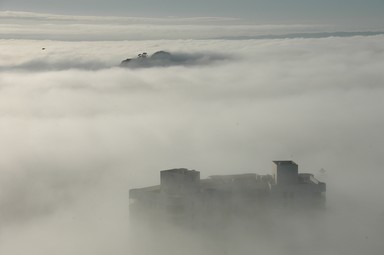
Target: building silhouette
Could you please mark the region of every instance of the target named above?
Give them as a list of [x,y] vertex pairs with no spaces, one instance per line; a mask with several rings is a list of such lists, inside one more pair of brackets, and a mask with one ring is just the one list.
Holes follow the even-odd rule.
[[299,173],[297,164],[292,161],[273,161],[275,165],[271,175],[261,175],[253,173],[226,175],[215,175],[205,179],[200,179],[200,172],[183,168],[164,170],[160,172],[160,185],[130,190],[130,213],[132,217],[148,220],[169,220],[174,222],[207,224],[217,221],[227,220],[237,216],[243,218],[253,218],[274,211],[296,211],[317,210],[325,207],[325,200],[326,184],[319,181],[311,173]]

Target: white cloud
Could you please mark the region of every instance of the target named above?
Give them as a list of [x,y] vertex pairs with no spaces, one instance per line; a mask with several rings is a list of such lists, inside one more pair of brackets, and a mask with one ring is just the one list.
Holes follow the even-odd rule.
[[[382,220],[384,207],[381,203],[381,164],[384,122],[380,115],[383,108],[382,95],[384,76],[382,71],[384,51],[383,36],[366,37],[310,39],[228,41],[222,40],[178,40],[91,42],[0,40],[0,87],[0,208],[0,254],[51,254],[56,250],[60,254],[105,254],[107,250],[117,249],[116,254],[126,253],[124,218],[129,188],[158,183],[158,170],[174,167],[185,167],[198,169],[204,175],[239,172],[268,173],[273,159],[292,159],[298,162],[301,170],[316,173],[323,167],[327,172],[329,220],[324,227],[329,233],[324,245],[325,253],[347,254],[364,249],[367,242],[372,255],[383,248],[377,237],[383,231]],[[145,51],[152,53],[158,50],[164,50],[194,53],[205,52],[235,56],[231,59],[203,66],[156,68],[132,70],[115,67],[124,59]],[[360,232],[352,234],[352,227],[357,221]],[[58,63],[65,67],[51,69],[49,65]],[[315,243],[311,236],[306,235],[307,241]]]

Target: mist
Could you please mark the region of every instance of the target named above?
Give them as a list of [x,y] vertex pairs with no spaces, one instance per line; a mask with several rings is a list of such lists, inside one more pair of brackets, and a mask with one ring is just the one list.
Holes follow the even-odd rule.
[[[384,49],[383,35],[340,38],[304,38],[251,40],[170,40],[74,42],[39,40],[0,40],[0,142],[0,253],[5,255],[28,254],[80,254],[84,255],[111,254],[226,254],[248,254],[253,251],[271,254],[318,254],[382,254],[384,248],[381,238],[384,233],[384,212],[381,163],[384,121],[381,117]],[[159,184],[159,170],[181,167],[199,170],[203,178],[216,174],[252,173],[269,174],[275,159],[293,160],[299,164],[299,171],[314,173],[317,178],[327,183],[327,206],[324,215],[314,218],[294,217],[283,225],[271,218],[262,220],[272,224],[272,233],[263,232],[264,228],[247,224],[243,220],[228,226],[221,236],[170,226],[159,228],[148,225],[142,230],[133,230],[129,214],[129,189]],[[231,57],[205,64],[128,69],[117,66],[127,57],[160,50],[200,55],[204,53]]]

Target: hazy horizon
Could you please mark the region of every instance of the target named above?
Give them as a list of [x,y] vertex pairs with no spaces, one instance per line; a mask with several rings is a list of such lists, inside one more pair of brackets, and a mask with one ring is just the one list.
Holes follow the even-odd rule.
[[193,2],[168,0],[160,3],[154,0],[149,0],[130,2],[119,0],[104,1],[98,0],[82,0],[78,1],[70,0],[64,2],[60,1],[32,0],[27,2],[20,0],[3,0],[0,4],[0,10],[23,11],[53,13],[72,15],[117,16],[169,17],[219,16],[245,19],[255,21],[259,23],[322,23],[344,25],[363,25],[367,26],[380,24],[383,25],[381,15],[384,8],[384,2],[380,0],[355,0],[321,1],[321,2],[297,0],[276,0],[272,1],[262,0],[248,1],[250,0],[231,1],[227,0],[223,1],[214,0],[204,1],[198,0]]

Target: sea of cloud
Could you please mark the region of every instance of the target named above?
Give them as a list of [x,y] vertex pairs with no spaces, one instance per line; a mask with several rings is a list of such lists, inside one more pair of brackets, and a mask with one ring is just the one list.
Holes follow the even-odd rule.
[[[286,246],[301,244],[304,248],[323,247],[319,254],[381,254],[384,248],[381,238],[384,233],[383,173],[382,168],[384,118],[380,117],[384,107],[383,96],[384,36],[362,36],[345,38],[252,40],[142,40],[106,41],[0,40],[0,173],[0,255],[43,254],[72,255],[132,254],[132,245],[129,241],[128,189],[159,183],[159,170],[177,167],[183,167],[200,170],[202,175],[254,172],[267,175],[272,167],[272,160],[289,159],[298,162],[300,172],[311,172],[327,183],[327,220],[322,226],[327,238],[316,238],[309,226],[305,225],[300,232],[281,243],[277,240],[260,244],[266,254],[287,254]],[[159,50],[184,53],[193,56],[221,56],[219,61],[208,61],[198,65],[130,69],[118,67],[121,61],[143,52],[153,53]],[[236,240],[232,247],[240,246],[237,254],[249,254],[250,236]]]

